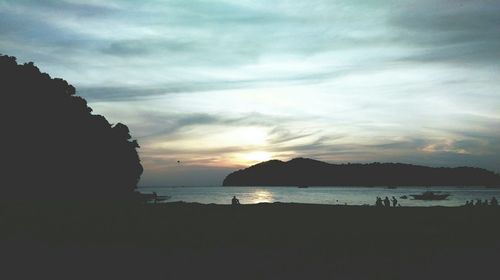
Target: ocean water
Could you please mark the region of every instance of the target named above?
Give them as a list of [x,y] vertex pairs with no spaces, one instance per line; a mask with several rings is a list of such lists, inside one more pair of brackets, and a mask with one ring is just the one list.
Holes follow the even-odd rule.
[[[150,193],[155,192],[159,195],[170,196],[165,202],[175,202],[180,201],[189,202],[224,204],[230,204],[233,196],[237,197],[242,204],[248,204],[282,202],[306,203],[340,205],[374,205],[377,195],[382,198],[395,196],[401,206],[457,206],[464,205],[467,200],[490,200],[494,196],[500,200],[500,189],[496,189],[480,187],[399,187],[395,189],[390,189],[382,187],[311,187],[307,188],[287,187],[140,187],[139,191],[143,193]],[[420,194],[425,191],[430,191],[451,194],[446,200],[436,201],[425,201],[412,199],[411,194]],[[406,195],[407,199],[400,198]]]

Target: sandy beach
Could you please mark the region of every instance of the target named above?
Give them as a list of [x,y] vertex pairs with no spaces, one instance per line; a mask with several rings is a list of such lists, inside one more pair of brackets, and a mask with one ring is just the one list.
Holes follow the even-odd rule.
[[421,208],[387,208],[274,203],[236,206],[186,203],[172,203],[152,205],[113,204],[96,204],[90,208],[68,203],[40,203],[36,206],[21,203],[3,207],[0,219],[2,228],[0,246],[4,271],[16,272],[18,276],[35,272],[24,267],[38,267],[37,273],[70,278],[101,276],[172,279],[205,277],[209,279],[225,278],[242,279],[425,279],[476,279],[480,276],[498,275],[497,261],[500,256],[500,208],[445,208],[441,207]]

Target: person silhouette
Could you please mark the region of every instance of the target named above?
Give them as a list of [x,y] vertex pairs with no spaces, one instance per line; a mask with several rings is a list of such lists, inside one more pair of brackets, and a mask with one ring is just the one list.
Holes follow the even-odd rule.
[[397,202],[398,202],[396,198],[393,196],[392,197],[392,201],[393,207],[396,207],[397,206]]
[[381,207],[382,205],[382,199],[381,198],[377,196],[376,199],[376,205],[377,207]]
[[384,206],[386,207],[390,207],[390,202],[388,197],[386,196],[384,199]]
[[239,205],[240,204],[239,199],[236,198],[236,196],[233,196],[232,201],[232,205]]
[[492,206],[498,206],[498,202],[496,198],[497,197],[492,197],[490,204]]

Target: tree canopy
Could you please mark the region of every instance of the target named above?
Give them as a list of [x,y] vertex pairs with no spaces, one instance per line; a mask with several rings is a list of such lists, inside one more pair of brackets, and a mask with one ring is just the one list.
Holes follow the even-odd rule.
[[42,72],[32,63],[18,64],[15,57],[0,55],[0,89],[2,104],[1,126],[2,166],[2,183],[0,187],[3,196],[17,195],[40,196],[44,195],[57,196],[87,196],[96,197],[123,196],[133,193],[143,171],[137,151],[138,141],[132,140],[127,126],[120,123],[112,125],[102,116],[93,114],[85,99],[75,95],[75,88],[63,79],[53,78]]

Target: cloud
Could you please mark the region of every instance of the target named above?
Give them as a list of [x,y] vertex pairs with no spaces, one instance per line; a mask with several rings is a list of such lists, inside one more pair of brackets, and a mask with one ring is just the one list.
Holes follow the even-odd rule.
[[443,0],[439,1],[427,1],[409,2],[391,18],[391,22],[397,29],[399,36],[397,40],[411,46],[418,46],[421,50],[421,54],[410,56],[409,59],[418,61],[435,62],[473,63],[492,64],[500,54],[500,40],[498,33],[500,26],[500,3],[487,0],[472,1],[460,0],[456,1]]
[[[250,0],[194,1],[172,0],[118,1],[114,0],[16,1],[0,1],[0,51],[18,57],[19,62],[33,61],[44,71],[67,80],[77,88],[77,93],[88,100],[95,113],[105,115],[110,121],[127,123],[142,146],[141,155],[147,168],[145,177],[167,182],[178,158],[184,159],[187,166],[242,166],[245,155],[254,152],[264,152],[285,160],[297,156],[313,157],[331,162],[390,161],[443,165],[474,165],[499,169],[500,135],[491,128],[500,126],[498,108],[500,104],[497,59],[499,55],[500,4],[493,1],[438,0],[410,1],[270,1]],[[176,178],[193,176],[180,172]]]
[[82,22],[100,20],[120,10],[109,5],[101,4],[97,2],[91,3],[68,1],[54,1],[48,0],[26,1],[15,1],[8,0],[0,2],[0,36],[10,39],[31,44],[55,43],[59,44],[62,42],[69,44],[68,47],[75,46],[82,43],[82,39],[91,39],[87,36],[82,38],[83,34],[79,34],[77,38],[74,35],[76,30],[70,30],[61,25],[61,21],[70,21],[77,20]]
[[[138,119],[143,123],[147,123],[151,129],[149,133],[140,135],[140,138],[148,138],[167,137],[184,129],[191,127],[210,126],[237,127],[250,127],[254,126],[271,128],[284,119],[274,116],[255,113],[250,113],[238,115],[234,115],[226,116],[222,114],[192,113],[178,113],[152,112],[142,112]],[[285,121],[291,121],[288,117]]]
[[223,91],[252,88],[256,89],[261,88],[271,88],[281,86],[285,84],[288,86],[309,84],[313,84],[333,76],[340,75],[342,73],[326,72],[322,73],[318,72],[319,73],[299,74],[295,76],[275,77],[265,77],[252,79],[234,80],[235,79],[227,80],[214,78],[209,80],[205,78],[197,81],[185,81],[187,82],[174,81],[162,84],[157,84],[153,87],[134,85],[115,85],[112,82],[110,86],[83,85],[78,87],[78,94],[90,101],[102,102],[103,101],[117,101],[136,100],[175,93],[195,93],[215,91]]
[[[227,77],[215,77],[206,73],[217,73],[212,69],[243,68],[247,65],[267,65],[266,61],[281,56],[284,61],[296,60],[300,61],[313,55],[331,52],[332,48],[348,49],[352,47],[359,48],[359,40],[365,40],[361,35],[353,40],[345,21],[336,21],[335,32],[330,29],[334,17],[305,18],[300,14],[291,11],[304,7],[292,5],[269,6],[256,3],[170,1],[166,2],[148,1],[144,3],[120,2],[113,1],[106,5],[93,1],[89,4],[84,1],[59,1],[25,2],[9,1],[4,3],[8,17],[4,17],[4,26],[10,26],[14,29],[12,46],[5,46],[15,55],[38,61],[41,54],[36,55],[23,53],[16,46],[29,44],[42,49],[44,54],[52,53],[51,60],[61,55],[78,64],[78,73],[92,72],[99,73],[86,80],[75,74],[70,76],[74,83],[88,86],[94,82],[99,84],[104,81],[120,83],[120,77],[115,77],[115,71],[108,71],[103,65],[113,69],[129,67],[126,76],[136,75],[135,84],[147,77],[155,87],[164,86],[168,89],[171,85],[164,82],[172,76],[172,80],[190,83],[210,83],[213,78],[227,84],[236,83],[242,86],[254,85],[256,80],[263,83],[276,82],[323,80],[342,71],[335,66],[324,72],[324,63],[328,59],[318,59],[322,64],[316,64],[317,72],[309,69],[300,74],[298,65],[275,67],[270,74],[262,67],[253,68],[235,78],[227,78],[228,74],[238,73],[245,69],[236,69],[230,73],[221,73]],[[334,11],[327,0],[308,5],[323,10]],[[51,66],[52,73],[67,78],[68,69],[55,69]],[[284,67],[290,67],[288,73],[280,74]],[[266,77],[253,75],[262,71]],[[282,14],[276,8],[289,11]],[[75,19],[80,16],[85,16],[84,20]],[[61,60],[59,68],[65,66]]]
[[67,16],[68,15],[83,17],[101,17],[114,12],[118,12],[119,10],[117,6],[110,3],[111,2],[105,3],[101,1],[92,1],[58,0],[43,0],[29,1],[5,0],[1,2],[2,8],[7,9],[12,13],[16,12],[21,13],[33,14],[38,13],[52,13],[56,12],[60,13],[59,16],[63,15]]
[[[40,10],[44,10],[48,12],[56,12],[64,14],[69,14],[85,18],[91,17],[90,18],[107,16],[113,13],[119,12],[120,10],[117,6],[109,3],[107,4],[101,1],[84,1],[57,0],[37,0],[30,3],[30,7],[35,7]],[[14,1],[6,1],[12,3],[20,1]]]
[[120,42],[112,42],[101,50],[105,54],[127,57],[131,56],[140,55],[151,54],[152,48],[142,42],[138,41],[122,41]]
[[169,90],[159,89],[138,88],[130,87],[101,87],[89,87],[81,86],[83,87],[78,87],[77,92],[78,95],[83,97],[90,102],[111,101],[119,101],[132,100],[165,94]]
[[270,131],[268,135],[268,142],[272,145],[281,144],[292,141],[304,139],[304,138],[312,136],[318,133],[319,132],[293,132],[288,129],[280,127],[276,127]]

